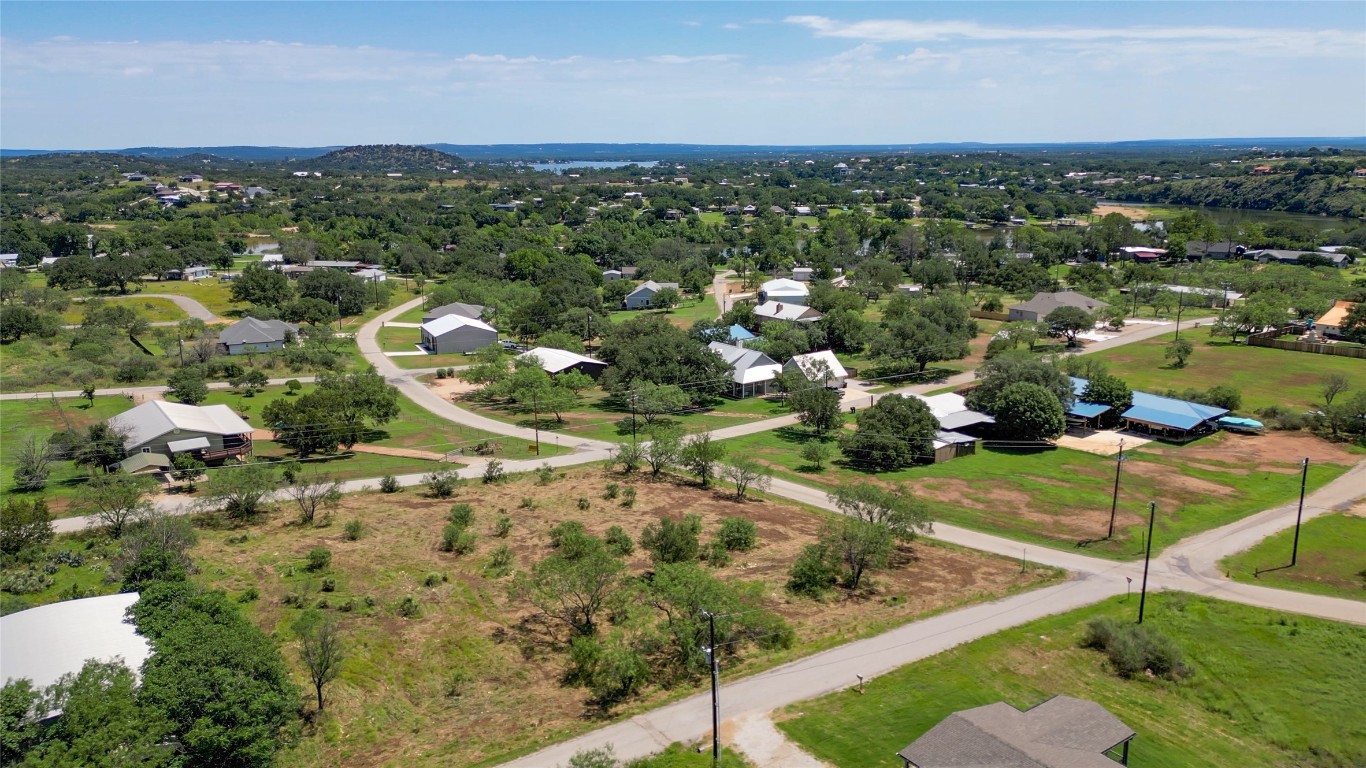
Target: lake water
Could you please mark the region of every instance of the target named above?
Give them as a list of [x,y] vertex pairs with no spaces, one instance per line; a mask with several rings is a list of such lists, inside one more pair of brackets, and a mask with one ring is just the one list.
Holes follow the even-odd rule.
[[562,174],[571,169],[611,169],[634,165],[643,168],[652,168],[658,166],[658,161],[600,161],[572,160],[546,163],[530,163],[526,165],[538,171],[550,171],[558,174]]

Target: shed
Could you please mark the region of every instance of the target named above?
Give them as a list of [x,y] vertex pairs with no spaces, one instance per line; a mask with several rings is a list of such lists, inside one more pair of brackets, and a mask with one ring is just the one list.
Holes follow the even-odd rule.
[[623,276],[621,270],[615,269],[609,269],[602,272],[602,277],[605,283],[606,282],[621,280]]
[[158,400],[151,400],[113,417],[109,421],[110,426],[125,435],[124,449],[127,455],[147,453],[171,456],[177,453],[189,453],[204,462],[251,455],[252,449],[252,428],[226,405],[197,406]]
[[422,344],[432,354],[466,353],[475,351],[496,343],[498,334],[496,329],[480,320],[455,314],[448,314],[423,323],[420,328]]
[[995,421],[992,416],[967,408],[965,397],[956,393],[948,392],[932,396],[912,395],[926,404],[939,423],[941,429],[950,431],[969,430],[975,431],[982,425],[994,425]]
[[826,388],[841,389],[847,384],[848,373],[831,349],[794,356],[783,365],[784,371],[798,371],[809,380],[814,381],[823,376]]
[[1342,338],[1342,326],[1348,313],[1356,306],[1356,302],[1338,300],[1327,312],[1316,320],[1314,325],[1315,329],[1325,336],[1336,338]]
[[[1024,711],[1002,702],[960,711],[947,717],[898,753],[907,768],[1098,768],[1128,763],[1129,745],[1136,733],[1099,704],[1066,696],[1056,696]],[[1118,760],[1109,756],[1120,751]]]
[[535,357],[540,363],[542,369],[553,376],[569,371],[575,370],[597,379],[607,367],[607,363],[584,355],[561,349],[544,347],[536,347],[518,356],[520,360]]
[[797,267],[792,270],[792,279],[796,281],[806,283],[812,281],[814,274],[814,269],[809,267]]
[[732,366],[732,382],[730,396],[739,398],[766,395],[783,367],[775,360],[761,352],[718,342],[712,342],[707,346]]
[[286,341],[291,335],[298,336],[299,326],[278,320],[261,320],[249,316],[219,332],[218,347],[221,354],[234,355],[274,351],[283,349]]
[[962,456],[975,454],[980,438],[948,430],[939,430],[932,441],[934,457],[933,463],[941,463]]

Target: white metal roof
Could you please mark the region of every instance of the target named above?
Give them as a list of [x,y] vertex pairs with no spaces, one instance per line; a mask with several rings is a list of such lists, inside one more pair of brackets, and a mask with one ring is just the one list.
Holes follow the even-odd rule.
[[579,364],[589,364],[603,366],[608,364],[587,356],[556,348],[538,347],[521,354],[519,358],[535,357],[540,361],[542,369],[549,373],[558,373]]
[[157,400],[151,400],[113,417],[108,421],[117,429],[127,430],[126,448],[130,449],[175,430],[226,435],[235,435],[251,432],[253,428],[225,405],[196,406]]
[[0,617],[0,681],[27,678],[39,687],[49,686],[64,674],[79,672],[87,659],[110,661],[119,658],[136,673],[151,652],[147,640],[136,632],[133,625],[124,622],[125,610],[139,599],[137,592],[111,595],[59,602]]
[[809,289],[805,283],[785,278],[778,278],[762,283],[760,290],[770,296],[800,296],[804,297],[809,295]]
[[651,280],[643,283],[636,287],[627,297],[648,292],[651,296],[664,288],[668,288],[679,289],[679,283],[659,283]]
[[201,436],[182,440],[168,442],[167,447],[170,452],[176,453],[200,449],[206,449],[210,447],[210,441],[205,437]]
[[825,350],[794,356],[789,362],[799,368],[808,379],[812,378],[814,364],[818,362],[824,362],[828,367],[831,377],[835,379],[847,378],[848,373],[831,350]]
[[767,319],[788,320],[792,321],[809,319],[814,320],[820,318],[820,313],[803,305],[771,301],[755,306],[755,315]]
[[456,314],[446,314],[422,324],[421,329],[435,336],[440,336],[462,327],[468,327],[496,333],[496,329],[478,319],[466,317]]
[[758,383],[771,380],[781,373],[782,366],[764,353],[714,341],[708,345],[710,349],[719,355],[734,368],[732,378],[735,383],[742,384]]

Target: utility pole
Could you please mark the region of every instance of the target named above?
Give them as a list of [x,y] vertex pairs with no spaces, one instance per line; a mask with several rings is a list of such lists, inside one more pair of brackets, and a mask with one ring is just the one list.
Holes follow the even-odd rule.
[[1137,623],[1141,625],[1143,621],[1146,598],[1146,588],[1148,579],[1149,567],[1152,546],[1153,530],[1155,515],[1155,508],[1156,506],[1155,501],[1150,503],[1150,518],[1149,523],[1143,575],[1138,619]]
[[535,434],[535,452],[538,457],[540,453],[539,432],[538,393],[533,393],[533,426]]
[[1109,521],[1109,526],[1106,539],[1113,538],[1117,506],[1117,497],[1119,488],[1121,469],[1125,459],[1123,451],[1124,444],[1124,440],[1122,437],[1119,443],[1119,451],[1116,461],[1116,469],[1114,485],[1112,497],[1112,506]]
[[632,411],[631,424],[633,445],[637,442],[637,432],[636,401],[637,395],[634,389],[629,396]]
[[1302,464],[1302,478],[1293,544],[1292,547],[1292,559],[1290,564],[1292,567],[1296,565],[1299,539],[1307,480],[1307,472],[1309,465],[1309,457],[1304,457]]
[[712,736],[712,768],[718,768],[720,760],[720,745],[719,732],[720,716],[719,693],[719,669],[716,655],[715,614],[709,611],[703,611],[709,622],[709,646],[704,649],[707,655],[711,672],[712,714],[713,731]]
[[[1176,319],[1176,328],[1175,341],[1179,341],[1180,331],[1180,323],[1183,305],[1184,291],[1178,291],[1178,309]],[[1177,287],[1183,287],[1178,285]]]

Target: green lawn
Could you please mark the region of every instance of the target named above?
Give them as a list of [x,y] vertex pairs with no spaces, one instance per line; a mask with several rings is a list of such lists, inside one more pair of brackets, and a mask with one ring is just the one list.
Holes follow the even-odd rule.
[[[1115,559],[1141,558],[1146,537],[1148,501],[1157,501],[1154,552],[1200,531],[1211,529],[1295,498],[1299,490],[1298,462],[1267,462],[1250,474],[1236,456],[1220,457],[1231,438],[1221,433],[1181,447],[1152,444],[1128,452],[1121,483],[1114,539],[1105,539],[1112,499],[1115,459],[1062,448],[1050,450],[1004,450],[979,448],[978,453],[938,464],[918,466],[893,472],[869,473],[836,462],[818,472],[798,455],[802,445],[814,439],[806,430],[795,426],[724,441],[730,455],[747,455],[769,465],[778,476],[812,486],[831,487],[843,483],[905,484],[913,493],[931,500],[937,520],[1033,543],[1065,549],[1084,547],[1088,554]],[[1340,475],[1348,465],[1319,463],[1310,467],[1308,488],[1315,489]],[[841,458],[831,441],[833,460]]]
[[1121,598],[1008,630],[908,666],[869,682],[863,696],[851,689],[788,707],[794,718],[780,721],[778,726],[807,751],[841,768],[901,768],[896,753],[952,712],[1001,701],[1028,709],[1057,694],[1097,701],[1136,732],[1129,764],[1146,768],[1319,766],[1329,768],[1366,764],[1366,720],[1361,717],[1361,691],[1366,688],[1366,629],[1179,594],[1149,595],[1145,624],[1169,636],[1180,648],[1194,673],[1178,682],[1141,678],[1127,681],[1111,673],[1101,653],[1078,647],[1087,621],[1098,616],[1134,617],[1138,598]]
[[[605,392],[595,389],[585,393],[574,409],[562,414],[563,421],[557,422],[552,414],[540,414],[540,429],[580,438],[610,441],[630,439],[630,410],[621,408],[611,401]],[[779,401],[762,398],[728,399],[718,398],[705,409],[656,417],[656,423],[679,425],[687,433],[705,431],[788,414],[786,406]],[[473,400],[463,400],[460,406],[494,419],[526,427],[533,426],[533,414],[519,412],[506,405],[485,403]],[[645,435],[653,426],[638,416],[636,427],[638,435]]]
[[1170,334],[1096,353],[1094,357],[1107,363],[1112,373],[1126,380],[1132,388],[1159,394],[1168,389],[1182,390],[1188,388],[1205,389],[1220,384],[1232,385],[1242,392],[1242,412],[1251,412],[1274,404],[1296,410],[1309,410],[1323,406],[1319,389],[1323,378],[1330,373],[1341,373],[1352,379],[1355,390],[1366,388],[1366,367],[1360,360],[1228,343],[1227,337],[1211,338],[1209,327],[1182,332],[1184,337],[1196,346],[1184,369],[1170,368],[1163,356],[1164,348],[1175,336]]
[[685,299],[677,306],[670,310],[653,309],[649,310],[634,310],[618,309],[609,311],[609,319],[614,324],[625,322],[642,316],[661,315],[674,325],[685,329],[690,328],[696,321],[704,319],[715,319],[719,313],[719,307],[709,293],[698,299]]
[[[92,406],[83,399],[44,399],[0,401],[0,486],[6,494],[16,492],[13,487],[13,475],[17,453],[22,443],[31,435],[44,443],[54,433],[69,427],[83,431],[88,425],[107,419],[130,408],[133,404],[126,397],[96,397]],[[87,470],[66,459],[52,462],[48,487],[41,493],[46,497],[55,517],[68,515],[88,475]]]
[[1304,523],[1301,529],[1297,561],[1293,568],[1289,566],[1293,546],[1294,530],[1289,529],[1267,538],[1249,550],[1221,561],[1220,568],[1235,580],[1270,587],[1289,589],[1366,601],[1366,517],[1342,513],[1322,516]]
[[215,278],[193,281],[148,281],[141,286],[141,292],[182,295],[194,299],[202,304],[215,314],[225,318],[231,311],[245,307],[233,302],[231,296],[231,282],[225,282]]
[[383,351],[415,351],[418,343],[421,339],[421,331],[416,328],[385,326],[377,331],[376,339]]
[[[179,321],[188,318],[187,314],[169,299],[140,297],[134,294],[126,297],[111,296],[106,298],[112,301],[121,301],[133,305],[141,317],[148,322]],[[77,324],[83,321],[85,310],[84,303],[72,303],[61,315],[63,322],[67,324]]]

